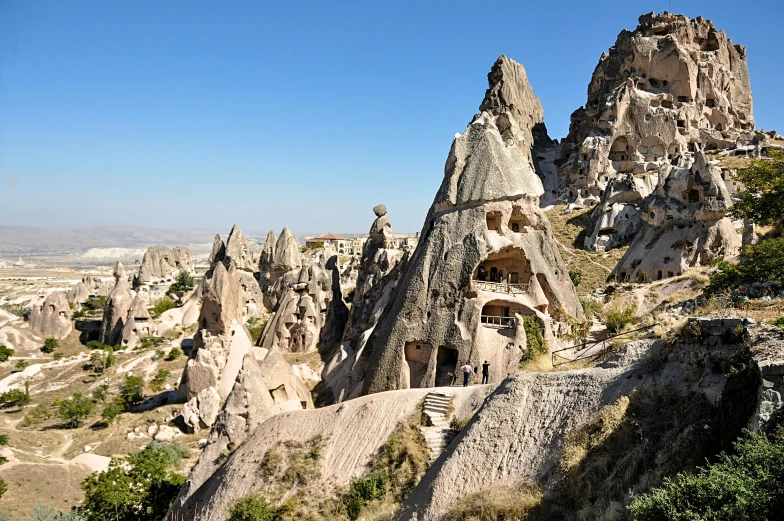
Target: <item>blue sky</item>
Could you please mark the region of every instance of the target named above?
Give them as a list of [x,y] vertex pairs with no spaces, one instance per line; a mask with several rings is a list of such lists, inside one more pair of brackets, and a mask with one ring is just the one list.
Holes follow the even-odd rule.
[[[226,232],[235,221],[245,230],[259,231],[288,225],[295,233],[366,232],[372,221],[372,206],[384,202],[397,231],[418,231],[443,176],[443,167],[454,133],[463,131],[482,99],[490,66],[501,53],[524,64],[535,92],[541,99],[551,137],[566,136],[570,113],[585,102],[588,81],[601,53],[611,47],[622,28],[634,29],[640,13],[668,10],[669,1],[452,2],[301,2],[140,0],[136,1],[0,0],[0,223],[68,227],[110,224],[209,229]],[[726,1],[672,1],[672,11],[711,19],[736,42],[747,46],[758,128],[784,130],[780,22],[784,17],[784,1],[761,0],[744,4]]]

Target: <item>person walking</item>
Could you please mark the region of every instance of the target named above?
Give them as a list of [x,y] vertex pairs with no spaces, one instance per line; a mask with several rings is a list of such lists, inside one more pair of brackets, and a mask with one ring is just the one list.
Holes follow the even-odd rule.
[[473,370],[473,369],[467,360],[464,365],[464,366],[460,367],[463,372],[464,377],[463,384],[464,387],[468,386],[469,382],[470,375],[472,374]]
[[489,383],[489,369],[490,365],[488,361],[486,359],[482,365],[482,384],[485,384]]

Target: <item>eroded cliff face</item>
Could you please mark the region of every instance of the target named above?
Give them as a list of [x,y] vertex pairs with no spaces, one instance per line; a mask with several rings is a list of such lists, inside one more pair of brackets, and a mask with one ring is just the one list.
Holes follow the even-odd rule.
[[397,283],[391,302],[372,331],[362,354],[352,368],[354,382],[362,381],[363,392],[443,385],[465,360],[475,366],[488,359],[492,367],[490,382],[498,382],[517,366],[526,343],[522,321],[527,314],[535,317],[546,334],[550,327],[549,313],[558,307],[580,320],[585,317],[565,266],[555,246],[547,218],[538,205],[544,189],[535,169],[531,151],[534,146],[534,129],[542,125],[542,110],[528,83],[524,67],[502,55],[488,74],[489,87],[480,109],[464,133],[456,137],[446,163],[444,179],[429,212],[417,248]]

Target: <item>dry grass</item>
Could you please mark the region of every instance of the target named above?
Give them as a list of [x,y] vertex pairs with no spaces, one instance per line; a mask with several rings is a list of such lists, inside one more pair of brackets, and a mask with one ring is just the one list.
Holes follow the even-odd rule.
[[749,166],[754,159],[742,156],[717,156],[716,158],[718,161],[720,167],[727,168],[734,170],[742,169]]
[[628,246],[613,249],[607,252],[591,252],[584,250],[584,238],[592,232],[592,225],[590,215],[594,208],[577,209],[568,214],[564,214],[565,205],[556,205],[547,214],[549,220],[563,259],[570,270],[579,270],[582,274],[582,281],[576,289],[580,296],[589,294],[595,289],[604,285],[610,272],[617,264],[628,248]]
[[322,368],[322,354],[318,351],[311,351],[313,352],[299,353],[287,352],[283,354],[284,359],[291,365],[302,364],[302,363],[306,364],[315,371],[319,373]]
[[603,408],[592,421],[581,429],[577,429],[567,437],[563,451],[558,463],[561,469],[568,472],[574,470],[584,461],[590,450],[603,444],[622,422],[629,407],[630,401],[627,396],[623,396],[614,403]]
[[490,487],[459,499],[456,506],[444,517],[444,521],[477,521],[522,520],[527,519],[529,514],[540,502],[543,496],[541,491],[537,484],[527,480],[523,480],[510,483],[497,483]]

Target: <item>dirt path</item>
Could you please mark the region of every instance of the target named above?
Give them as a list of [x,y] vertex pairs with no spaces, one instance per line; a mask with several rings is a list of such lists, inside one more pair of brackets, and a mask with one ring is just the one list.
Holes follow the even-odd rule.
[[[596,262],[591,259],[590,253],[586,252],[585,258],[591,263],[603,269],[609,273],[613,271],[602,264]],[[553,237],[553,240],[560,246],[570,255],[575,255],[573,251],[558,240],[557,238]]]

